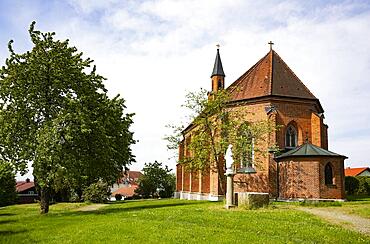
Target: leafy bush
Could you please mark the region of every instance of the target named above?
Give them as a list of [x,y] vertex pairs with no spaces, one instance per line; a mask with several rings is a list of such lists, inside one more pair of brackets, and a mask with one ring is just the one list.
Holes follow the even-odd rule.
[[115,199],[118,201],[122,200],[122,195],[120,194],[115,194]]
[[359,185],[359,180],[355,177],[350,176],[346,176],[345,179],[345,190],[347,194],[352,195],[357,192]]
[[174,174],[170,173],[172,171],[167,166],[163,167],[161,163],[156,161],[153,163],[145,164],[143,170],[144,174],[140,177],[139,181],[139,185],[135,192],[138,195],[144,198],[155,197],[168,198],[172,196],[175,190],[176,182],[176,178]]
[[15,203],[16,199],[17,199],[16,186],[15,173],[13,168],[9,163],[2,161],[0,161],[0,206],[4,206],[9,205]]
[[83,197],[84,201],[86,201],[96,203],[102,203],[107,202],[108,198],[110,195],[110,191],[107,183],[105,183],[100,181],[96,183],[94,183],[84,189],[83,193]]
[[357,176],[356,179],[358,179],[359,183],[358,189],[357,192],[358,195],[370,195],[370,177],[368,176]]

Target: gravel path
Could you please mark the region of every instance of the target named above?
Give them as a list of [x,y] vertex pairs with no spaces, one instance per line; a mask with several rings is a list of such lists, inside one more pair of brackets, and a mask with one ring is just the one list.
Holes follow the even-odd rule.
[[99,209],[107,205],[103,204],[93,204],[91,205],[84,206],[75,210],[79,211],[94,211]]
[[344,213],[338,209],[332,208],[331,209],[325,208],[299,208],[299,209],[304,211],[315,215],[320,217],[325,220],[333,224],[336,224],[348,229],[354,230],[365,234],[370,235],[370,219],[364,218],[356,215],[352,215]]

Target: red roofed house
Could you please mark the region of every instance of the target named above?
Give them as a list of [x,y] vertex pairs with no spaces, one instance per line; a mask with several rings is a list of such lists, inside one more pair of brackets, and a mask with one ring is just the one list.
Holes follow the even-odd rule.
[[143,175],[140,171],[129,171],[125,172],[122,178],[117,181],[118,182],[114,184],[111,189],[112,194],[111,195],[111,200],[115,200],[115,195],[118,194],[122,195],[123,199],[132,198],[135,193],[135,188],[136,190],[138,186],[138,182],[139,178]]
[[[225,86],[225,76],[218,48],[211,78],[210,94],[226,88],[231,98],[228,108],[231,110],[245,111],[245,123],[251,123],[261,121],[268,121],[281,128],[270,135],[270,139],[262,144],[260,148],[269,153],[263,155],[248,148],[247,165],[234,161],[234,168],[236,172],[234,179],[235,194],[246,192],[260,192],[269,193],[270,198],[289,199],[344,199],[344,162],[345,156],[328,151],[328,127],[324,122],[324,110],[320,102],[288,66],[278,54],[271,47],[270,51],[228,87]],[[225,162],[210,162],[210,169],[203,171],[194,171],[190,172],[181,164],[177,164],[176,175],[177,180],[175,197],[184,199],[211,200],[220,200],[224,198],[225,180]],[[191,155],[189,145],[192,135],[196,133],[196,127],[191,124],[182,133],[184,138],[179,147],[179,160]],[[278,157],[268,150],[272,145],[277,145],[283,153]],[[243,174],[250,165],[257,171],[253,174]],[[251,142],[254,138],[249,134]]]
[[26,181],[17,181],[16,184],[16,188],[18,195],[18,203],[33,203],[38,199],[38,195],[35,188],[34,182],[31,182],[27,177]]
[[345,176],[370,176],[370,169],[369,167],[353,168],[348,167],[346,168],[345,169]]

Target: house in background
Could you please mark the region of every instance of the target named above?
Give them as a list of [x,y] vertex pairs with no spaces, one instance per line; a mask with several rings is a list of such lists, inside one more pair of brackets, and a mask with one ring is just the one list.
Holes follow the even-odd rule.
[[370,168],[368,167],[352,168],[348,167],[346,168],[345,169],[345,176],[370,176]]
[[123,177],[117,181],[118,182],[114,184],[111,189],[111,200],[115,200],[115,195],[118,194],[122,195],[123,199],[125,199],[132,198],[135,193],[135,189],[139,188],[138,187],[138,182],[139,178],[143,175],[140,171],[126,171],[128,172],[124,173]]
[[16,184],[16,189],[18,196],[18,203],[24,204],[25,203],[33,203],[37,200],[39,199],[38,195],[36,191],[34,182],[30,181],[31,180],[27,178],[26,181],[17,181]]

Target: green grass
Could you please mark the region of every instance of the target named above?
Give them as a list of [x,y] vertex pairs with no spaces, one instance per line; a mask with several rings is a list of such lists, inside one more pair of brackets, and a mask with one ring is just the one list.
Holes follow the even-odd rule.
[[318,218],[285,205],[273,205],[268,208],[256,210],[224,210],[221,203],[197,201],[175,200],[165,200],[130,201],[110,204],[96,211],[86,212],[76,211],[82,204],[57,204],[52,206],[49,215],[39,215],[37,204],[8,206],[0,209],[0,243],[110,243],[114,242],[133,243],[270,243],[370,243],[370,237],[325,223]]

